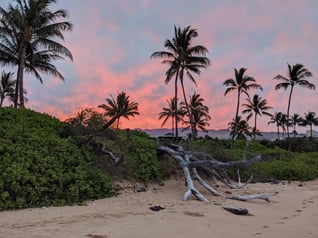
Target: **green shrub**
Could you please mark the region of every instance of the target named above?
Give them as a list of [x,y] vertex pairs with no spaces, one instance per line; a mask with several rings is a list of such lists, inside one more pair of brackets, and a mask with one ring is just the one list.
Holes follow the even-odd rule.
[[64,131],[67,126],[58,120],[47,115],[40,114],[30,110],[23,109],[1,108],[0,111],[0,210],[18,208],[34,207],[80,203],[89,199],[95,199],[105,197],[111,195],[111,186],[110,179],[103,173],[96,169],[92,154],[74,145],[70,139],[61,137]]
[[136,131],[132,131],[129,146],[129,153],[127,158],[126,165],[134,179],[142,181],[146,183],[150,180],[161,182],[163,179],[163,175],[162,168],[159,162],[157,157],[158,157],[156,152],[157,146],[154,140],[150,139],[149,136],[144,133]]

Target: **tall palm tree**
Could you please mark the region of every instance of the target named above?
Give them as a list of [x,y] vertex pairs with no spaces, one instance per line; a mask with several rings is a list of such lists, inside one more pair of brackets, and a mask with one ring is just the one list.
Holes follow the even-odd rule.
[[[172,77],[175,77],[175,97],[177,101],[178,95],[178,80],[180,80],[184,100],[190,120],[191,120],[190,109],[187,102],[184,85],[184,74],[186,74],[190,80],[196,84],[193,74],[194,73],[198,75],[201,73],[201,69],[206,67],[210,64],[210,60],[206,56],[208,52],[207,48],[201,45],[196,45],[192,46],[192,42],[193,38],[198,37],[198,31],[188,26],[182,29],[179,27],[174,26],[174,36],[171,41],[169,38],[165,41],[164,45],[169,51],[160,51],[154,52],[151,56],[151,58],[165,58],[162,62],[163,64],[167,64],[170,66],[166,72],[166,76],[165,83],[169,83]],[[177,106],[176,108],[175,117],[176,133],[176,137],[178,137],[178,129]],[[194,131],[193,125],[191,127]]]
[[64,40],[63,31],[72,31],[73,25],[69,22],[57,20],[67,18],[67,11],[62,9],[52,12],[49,8],[52,4],[56,3],[56,0],[12,0],[16,3],[14,6],[10,4],[7,10],[0,6],[0,62],[4,65],[17,65],[17,76],[14,103],[15,107],[19,106],[24,107],[24,86],[23,77],[24,71],[34,74],[36,78],[43,82],[40,73],[50,74],[63,80],[65,79],[51,62],[58,59],[63,59],[63,56],[72,59],[72,54],[68,49],[55,40],[57,39]]
[[[205,105],[204,104],[204,99],[199,95],[201,94],[194,93],[191,97],[190,95],[190,100],[189,107],[191,111],[192,121],[192,125],[194,129],[194,134],[192,134],[192,135],[194,139],[197,137],[197,133],[198,129],[203,130],[201,131],[207,132],[207,131],[206,127],[210,125],[208,120],[211,120],[211,116],[209,114],[209,108]],[[187,129],[192,127],[191,126],[190,120],[183,120],[184,124],[189,125],[185,128]],[[186,106],[184,102],[182,102],[182,109],[183,107],[185,111],[186,110]]]
[[316,117],[316,113],[314,112],[307,112],[309,113],[305,113],[305,117],[303,119],[302,123],[299,125],[305,126],[309,126],[310,128],[310,138],[312,138],[312,126],[318,126],[318,117]]
[[[258,84],[256,82],[255,78],[254,78],[250,76],[244,75],[247,70],[247,68],[240,68],[239,70],[235,69],[234,70],[235,76],[234,80],[233,78],[228,79],[223,82],[223,85],[227,87],[225,91],[224,96],[226,96],[229,92],[236,91],[237,91],[237,101],[235,118],[234,119],[237,123],[237,125],[239,121],[238,119],[239,115],[240,97],[242,93],[247,94],[245,95],[249,96],[248,92],[251,88],[258,89],[262,90],[262,87]],[[232,142],[231,147],[233,146],[234,138],[237,131],[234,126],[234,132],[232,138]]]
[[257,122],[257,118],[258,114],[260,116],[264,115],[271,116],[271,113],[270,113],[266,111],[273,108],[271,106],[267,106],[267,101],[266,99],[262,99],[258,94],[254,94],[252,101],[250,98],[247,98],[247,103],[242,105],[247,109],[245,109],[241,112],[244,114],[248,114],[247,116],[247,120],[249,120],[254,114],[254,120],[253,137],[254,141],[256,137],[256,132],[257,126],[256,128]]
[[[161,112],[159,114],[159,120],[163,120],[161,126],[162,128],[171,117],[171,122],[172,134],[174,134],[174,121],[175,117],[176,107],[177,99],[176,101],[174,97],[169,100],[167,100],[168,106],[169,107],[163,107]],[[180,107],[177,111],[178,121],[180,121],[184,115],[184,112]]]
[[99,107],[105,110],[105,116],[107,116],[111,117],[110,121],[108,122],[113,122],[117,120],[117,126],[115,127],[119,128],[119,121],[121,117],[123,117],[129,120],[130,117],[134,117],[135,115],[139,115],[138,107],[138,103],[134,102],[131,102],[128,95],[125,94],[127,93],[123,91],[117,94],[116,100],[111,94],[111,97],[106,99],[107,104],[102,104],[97,107]]
[[3,71],[1,76],[0,89],[0,107],[2,107],[4,101],[7,96],[11,101],[13,99],[14,95],[15,80],[13,79],[13,75],[15,75],[11,72],[7,73],[4,71]]
[[303,122],[303,118],[299,115],[300,114],[294,113],[292,117],[291,115],[290,122],[290,123],[293,128],[293,135],[294,139],[297,133],[296,128],[297,125],[299,125]]
[[281,121],[283,113],[281,112],[276,112],[270,116],[270,120],[268,121],[268,125],[271,124],[275,124],[277,128],[277,139],[280,140],[280,131],[279,129],[281,125],[282,127]]
[[[279,74],[274,77],[275,80],[278,80],[283,81],[275,85],[275,90],[281,89],[282,88],[286,90],[290,87],[290,91],[288,100],[287,113],[287,118],[289,121],[290,115],[290,107],[292,94],[295,86],[297,85],[310,89],[314,90],[315,89],[315,85],[306,80],[305,78],[310,77],[312,77],[312,73],[301,64],[297,64],[292,66],[288,64],[288,76],[286,77]],[[287,126],[287,135],[289,139],[289,130]]]

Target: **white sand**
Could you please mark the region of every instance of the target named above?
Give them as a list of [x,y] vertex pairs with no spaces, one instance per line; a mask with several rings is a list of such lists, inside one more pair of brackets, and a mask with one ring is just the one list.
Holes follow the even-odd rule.
[[[234,194],[269,193],[273,195],[272,202],[268,203],[262,200],[255,200],[244,202],[215,197],[198,187],[210,201],[209,205],[192,198],[188,201],[183,203],[182,198],[185,191],[184,181],[180,179],[167,181],[164,186],[150,185],[148,191],[138,193],[129,188],[122,190],[120,195],[116,197],[89,202],[84,206],[78,206],[56,207],[0,212],[0,238],[155,238],[159,237],[166,238],[203,238],[207,237],[242,238],[258,237],[263,238],[318,238],[318,180],[307,182],[295,182],[276,185],[266,184],[251,184],[240,190],[231,190],[222,186],[217,188],[220,192],[228,191]],[[223,209],[223,205],[247,208],[251,215],[245,216],[235,215]],[[158,205],[166,208],[158,212],[150,211],[149,206]]]

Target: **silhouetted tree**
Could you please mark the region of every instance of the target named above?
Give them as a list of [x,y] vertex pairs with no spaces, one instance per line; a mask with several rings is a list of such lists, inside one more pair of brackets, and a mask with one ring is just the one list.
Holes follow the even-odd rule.
[[[200,74],[202,68],[206,68],[210,63],[209,59],[205,55],[209,52],[204,46],[200,45],[192,45],[193,38],[198,37],[198,33],[196,29],[191,28],[191,26],[188,26],[182,29],[179,27],[174,26],[174,36],[171,41],[169,38],[165,41],[164,45],[169,51],[159,51],[155,52],[150,56],[153,58],[165,58],[162,62],[163,64],[167,64],[170,66],[166,72],[166,77],[165,81],[166,85],[170,81],[173,76],[175,77],[175,95],[176,101],[178,98],[178,81],[179,79],[181,84],[184,100],[190,120],[191,120],[191,112],[188,105],[185,92],[184,85],[184,74],[186,74],[190,80],[196,84],[196,82],[192,74]],[[176,138],[178,138],[178,125],[177,108],[176,106],[175,116]],[[194,130],[193,125],[191,127],[192,131]],[[178,106],[178,101],[175,105]]]
[[7,73],[3,71],[1,76],[0,91],[0,107],[2,107],[4,101],[7,96],[9,99],[9,100],[13,100],[14,96],[15,86],[15,80],[13,79],[13,75],[15,75],[11,72]]
[[134,102],[131,102],[128,95],[126,95],[126,92],[122,91],[122,92],[118,94],[116,98],[114,98],[111,94],[111,97],[106,99],[107,104],[102,104],[97,107],[101,108],[105,110],[105,116],[112,117],[107,125],[111,123],[112,124],[111,122],[117,120],[117,126],[115,127],[119,128],[119,120],[122,116],[123,117],[129,120],[130,117],[134,117],[135,115],[139,115],[138,107],[138,103]]
[[282,112],[275,112],[275,113],[271,115],[269,122],[268,120],[268,125],[271,124],[275,124],[277,128],[277,139],[280,140],[280,131],[279,129],[281,125],[282,127],[281,120],[282,116]]
[[72,54],[68,49],[56,41],[56,39],[64,40],[63,32],[72,30],[72,23],[58,20],[66,18],[67,14],[66,10],[62,9],[53,12],[48,8],[57,1],[53,0],[12,0],[16,5],[9,4],[8,9],[0,8],[0,62],[4,65],[18,65],[15,91],[14,106],[18,106],[24,107],[24,88],[23,75],[24,71],[34,74],[36,78],[43,82],[40,73],[50,74],[63,80],[65,79],[58,71],[55,66],[51,63],[53,60],[62,59],[64,55],[72,60]]
[[[245,68],[240,68],[239,70],[235,69],[234,68],[235,78],[231,78],[224,81],[223,85],[227,87],[226,92],[225,90],[224,96],[226,96],[229,92],[234,91],[238,92],[237,93],[237,99],[236,112],[235,116],[234,121],[238,123],[235,124],[239,125],[239,121],[238,119],[239,115],[240,97],[242,93],[246,94],[249,98],[248,90],[252,88],[262,90],[262,87],[258,84],[257,84],[255,79],[253,77],[244,75],[247,69]],[[231,147],[233,147],[234,138],[237,131],[234,126],[234,131],[232,135],[232,142]]]
[[312,126],[318,126],[318,117],[316,117],[316,113],[314,112],[307,112],[309,113],[305,113],[305,117],[304,117],[302,122],[299,124],[302,126],[309,126],[310,130],[310,138],[312,138]]
[[[275,85],[275,90],[282,88],[286,90],[290,87],[290,91],[288,100],[287,115],[287,120],[291,119],[290,118],[290,107],[292,94],[295,86],[297,85],[310,89],[314,90],[315,89],[315,85],[306,80],[305,78],[310,77],[312,77],[312,73],[301,64],[297,64],[292,66],[288,64],[288,76],[286,77],[279,74],[274,77],[275,80],[278,80],[283,81]],[[289,130],[287,126],[287,135],[289,139]]]
[[[211,116],[209,114],[209,108],[205,105],[204,104],[204,99],[199,95],[201,94],[194,93],[190,98],[190,102],[189,106],[191,113],[192,119],[192,123],[194,130],[195,135],[194,133],[192,135],[194,139],[197,137],[197,133],[198,129],[203,130],[201,131],[207,132],[207,131],[206,127],[210,125],[208,120],[211,120]],[[185,129],[191,128],[190,120],[184,120],[184,124],[187,125]],[[182,107],[186,110],[185,106],[186,107],[184,102],[182,102]]]
[[270,113],[266,111],[273,108],[271,106],[267,106],[267,102],[266,99],[262,99],[259,95],[255,94],[252,100],[249,98],[247,98],[247,103],[242,105],[247,109],[245,109],[241,112],[244,114],[248,114],[247,116],[247,120],[249,120],[254,114],[254,120],[253,137],[255,141],[257,126],[256,128],[257,122],[257,118],[258,114],[260,116],[264,115],[271,116],[271,113]]
[[159,120],[161,120],[163,119],[161,126],[162,127],[166,124],[167,120],[171,118],[172,135],[173,133],[174,135],[174,120],[176,116],[178,117],[178,121],[180,121],[184,115],[184,111],[181,108],[177,109],[177,115],[175,115],[176,111],[176,106],[177,100],[174,99],[176,98],[170,98],[172,99],[168,100],[167,99],[168,107],[163,107],[161,112],[159,114]]

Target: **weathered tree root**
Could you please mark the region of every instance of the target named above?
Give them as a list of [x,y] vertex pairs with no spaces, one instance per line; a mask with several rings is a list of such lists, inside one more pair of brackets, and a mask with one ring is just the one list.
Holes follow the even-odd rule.
[[[238,185],[233,185],[230,181],[229,177],[224,169],[235,167],[239,168],[251,165],[262,160],[261,155],[258,155],[249,160],[237,161],[225,162],[221,162],[215,159],[211,156],[207,154],[203,153],[196,153],[189,151],[184,151],[180,145],[171,144],[173,145],[159,147],[158,150],[161,153],[165,153],[169,155],[176,160],[181,167],[182,167],[184,176],[186,181],[187,190],[183,196],[183,200],[186,201],[189,199],[190,195],[194,195],[198,200],[205,202],[209,202],[199,190],[195,188],[193,180],[195,179],[207,190],[216,196],[224,196],[224,195],[213,188],[203,179],[200,176],[196,168],[202,169],[211,174],[227,186],[231,188],[240,188],[244,186],[251,181],[253,177],[252,174],[247,182],[243,184],[239,181]],[[252,195],[240,196],[225,196],[225,198],[229,199],[233,199],[241,201],[246,201],[254,199],[261,199],[270,202],[271,200],[271,195],[265,194],[250,194]],[[199,159],[198,156],[203,157],[205,159]]]

